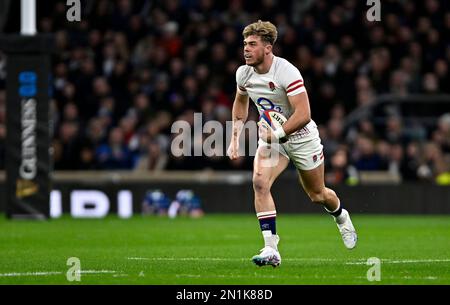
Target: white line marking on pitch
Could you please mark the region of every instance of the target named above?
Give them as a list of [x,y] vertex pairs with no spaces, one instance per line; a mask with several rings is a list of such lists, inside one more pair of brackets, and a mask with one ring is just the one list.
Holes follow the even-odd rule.
[[[154,257],[150,258],[142,257],[127,257],[128,260],[139,260],[162,261],[199,261],[203,260],[216,261],[246,261],[250,259],[242,258],[230,258],[208,257]],[[342,260],[336,259],[314,258],[287,258],[284,260],[289,261],[319,261],[317,262],[326,261],[335,262],[340,261],[344,261]]]
[[0,277],[11,277],[30,276],[41,276],[58,275],[63,273],[61,272],[54,271],[51,271],[47,272],[18,272],[4,273],[0,273]]
[[113,274],[113,277],[127,277],[130,275],[126,274]]
[[[59,275],[63,274],[63,272],[57,271],[43,271],[39,272],[16,272],[4,273],[0,273],[0,277],[13,277],[32,276],[44,276]],[[82,274],[111,274],[116,273],[116,271],[110,270],[80,270],[81,275]]]
[[[435,263],[450,262],[450,259],[409,259],[401,260],[385,259],[381,259],[381,263],[394,264],[399,264],[418,263]],[[362,261],[358,262],[348,262],[344,264],[351,265],[365,265],[366,263],[365,261]]]
[[139,257],[127,257],[128,260],[141,260],[162,261],[194,261],[201,260],[222,261],[243,261],[246,259],[240,258],[219,258],[203,257],[205,258],[199,257],[155,257],[151,258]]
[[[417,280],[435,280],[439,279],[438,277],[434,276],[416,277],[414,276],[382,276],[381,281],[386,279],[393,280],[404,280],[402,279],[410,280],[408,279]],[[362,276],[358,276],[357,278],[362,279],[367,279],[367,278]]]
[[[245,261],[250,260],[245,258],[231,258],[209,257],[154,257],[150,258],[146,257],[127,257],[128,260],[137,260],[160,261]],[[322,258],[285,258],[284,261],[301,262],[342,262],[347,265],[366,265],[367,259],[360,258],[353,261],[347,261],[344,259]],[[381,259],[381,263],[396,264],[421,263],[435,263],[450,262],[450,259],[406,259],[402,260],[394,259]]]
[[[175,277],[180,278],[186,277],[189,278],[241,278],[255,278],[255,276],[253,275],[234,275],[226,274],[228,275],[220,274],[209,275],[191,274],[176,274]],[[258,278],[272,278],[270,279],[281,278],[300,279],[303,277],[294,275],[292,276],[286,276],[266,275],[257,275]]]
[[[450,259],[411,259],[407,259],[403,260],[387,260],[388,263],[396,264],[397,263],[431,263],[438,262],[436,263],[445,262],[450,262]],[[385,260],[381,259],[382,262]]]
[[116,271],[112,270],[80,270],[80,273],[83,274],[109,274],[116,273]]
[[[257,277],[260,278],[283,279],[299,279],[303,280],[320,279],[353,279],[353,276],[341,276],[333,275],[323,276],[319,275],[309,276],[302,276],[288,275],[284,276],[272,275],[262,275],[258,274]],[[211,275],[199,274],[176,274],[175,277],[180,278],[253,278],[256,276],[250,275],[234,275],[226,274],[228,275],[218,274]],[[437,280],[439,277],[431,276],[422,277],[406,276],[391,276],[389,277],[383,277],[383,279],[396,280],[410,279],[413,280]],[[368,279],[364,276],[357,276],[354,278],[361,279]]]

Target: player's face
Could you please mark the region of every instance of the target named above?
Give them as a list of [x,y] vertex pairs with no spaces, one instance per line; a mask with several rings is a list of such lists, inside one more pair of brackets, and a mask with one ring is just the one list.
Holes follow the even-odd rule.
[[265,54],[268,54],[268,44],[264,43],[261,39],[261,37],[255,35],[251,35],[244,39],[244,57],[247,65],[252,66],[257,66],[264,62]]

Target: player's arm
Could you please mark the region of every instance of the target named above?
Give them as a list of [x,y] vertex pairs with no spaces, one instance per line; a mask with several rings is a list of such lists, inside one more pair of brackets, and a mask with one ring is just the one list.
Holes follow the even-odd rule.
[[[309,123],[311,119],[310,110],[309,100],[306,91],[295,95],[289,96],[288,97],[289,102],[294,110],[292,114],[286,122],[282,126],[275,130],[266,127],[260,129],[263,138],[268,143],[272,142],[276,140],[283,143],[287,140],[287,136],[292,133],[302,128]],[[262,127],[261,123],[258,124]]]
[[249,98],[248,95],[243,95],[238,92],[236,92],[235,100],[234,101],[232,110],[233,130],[233,136],[235,136],[239,137],[240,133],[242,130],[243,125],[246,121],[248,116]]
[[243,128],[245,122],[246,122],[248,115],[249,99],[248,95],[244,95],[239,93],[239,88],[236,94],[235,99],[233,104],[232,113],[232,135],[229,149],[228,150],[228,154],[232,160],[233,160],[239,157],[238,153],[239,145],[239,138]]
[[283,125],[282,127],[286,135],[288,135],[302,128],[310,122],[311,118],[311,114],[309,100],[308,96],[306,91],[292,96],[288,96],[289,102],[293,110],[293,114],[289,118]]

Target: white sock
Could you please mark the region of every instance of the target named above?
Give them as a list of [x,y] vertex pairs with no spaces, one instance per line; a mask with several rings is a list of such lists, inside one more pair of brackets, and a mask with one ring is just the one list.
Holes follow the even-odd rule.
[[265,247],[269,246],[277,250],[278,238],[277,238],[278,236],[277,235],[273,235],[271,231],[269,230],[263,230],[262,233],[264,239],[265,245]]
[[348,212],[344,209],[342,209],[342,211],[340,215],[336,217],[333,216],[334,219],[336,223],[341,224],[342,224],[346,221],[348,214]]
[[336,217],[330,214],[336,212],[340,209],[341,205],[339,200],[339,204],[337,208],[333,211],[328,210],[326,207],[324,207],[327,212],[333,217],[336,223],[341,224],[345,222],[347,214],[345,209],[342,209],[342,211],[340,215]]

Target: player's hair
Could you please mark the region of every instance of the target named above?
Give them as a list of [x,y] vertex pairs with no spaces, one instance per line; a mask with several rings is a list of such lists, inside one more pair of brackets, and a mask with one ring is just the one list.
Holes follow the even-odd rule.
[[260,37],[262,41],[266,42],[272,45],[274,45],[278,35],[277,29],[275,25],[268,21],[264,21],[258,20],[257,22],[247,25],[244,29],[242,33],[244,39],[248,37],[248,36],[255,35]]

